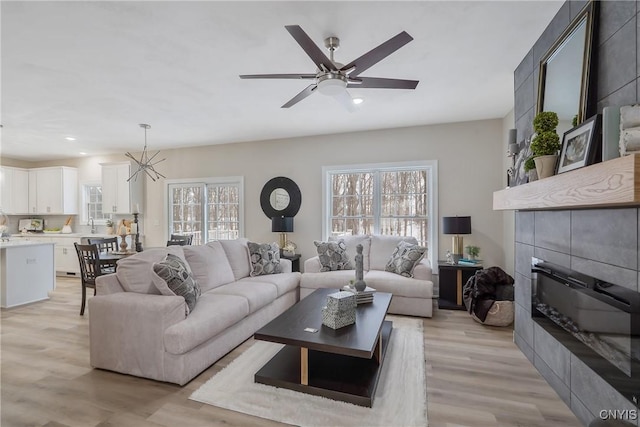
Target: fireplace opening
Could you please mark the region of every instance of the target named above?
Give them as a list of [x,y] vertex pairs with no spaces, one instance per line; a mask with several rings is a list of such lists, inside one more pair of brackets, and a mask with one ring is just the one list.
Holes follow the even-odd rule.
[[532,320],[542,327],[612,386],[638,407],[640,407],[640,293],[536,258],[532,258],[532,307],[531,312]]

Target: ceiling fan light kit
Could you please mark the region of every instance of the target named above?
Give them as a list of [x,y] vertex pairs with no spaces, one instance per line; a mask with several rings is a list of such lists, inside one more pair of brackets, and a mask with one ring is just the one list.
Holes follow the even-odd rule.
[[334,52],[340,47],[340,40],[336,37],[329,37],[324,40],[324,45],[329,51],[329,59],[322,51],[298,25],[284,26],[300,46],[316,65],[317,69],[316,74],[274,74],[240,75],[240,79],[314,79],[315,83],[308,86],[281,107],[288,108],[296,104],[316,91],[334,98],[349,111],[355,111],[354,105],[363,102],[356,102],[346,90],[351,87],[389,89],[415,89],[419,82],[414,80],[408,80],[368,77],[360,77],[361,73],[382,60],[409,42],[414,39],[407,33],[402,32],[351,62],[345,65],[334,61]]

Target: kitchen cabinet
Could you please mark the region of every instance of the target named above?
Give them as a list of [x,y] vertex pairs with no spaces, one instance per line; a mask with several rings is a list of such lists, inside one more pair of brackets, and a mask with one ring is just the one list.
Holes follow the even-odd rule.
[[71,236],[59,234],[40,234],[36,235],[28,235],[21,237],[17,237],[13,240],[35,243],[47,243],[54,244],[54,257],[55,271],[58,276],[75,276],[79,277],[80,273],[79,263],[75,249],[74,243],[81,243],[81,237],[78,235]]
[[78,214],[78,176],[77,169],[68,167],[49,167],[47,168],[39,168],[29,169],[29,214]]
[[102,163],[102,205],[103,213],[124,214],[129,214],[137,210],[142,203],[143,187],[142,189],[143,181],[141,177],[127,181],[131,175],[133,168],[132,162],[120,162],[116,163]]
[[8,167],[4,166],[0,168],[0,209],[6,214],[25,214],[29,212],[28,201],[28,194],[29,186],[28,181],[29,177],[29,173],[27,169]]
[[54,262],[54,246],[50,243],[44,243],[20,241],[0,242],[0,307],[7,308],[38,301],[49,299],[49,293],[55,289]]

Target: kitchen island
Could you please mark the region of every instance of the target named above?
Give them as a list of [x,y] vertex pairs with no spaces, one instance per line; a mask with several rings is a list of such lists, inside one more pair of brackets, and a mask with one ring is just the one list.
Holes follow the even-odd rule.
[[48,299],[50,293],[55,287],[54,243],[22,240],[13,240],[8,242],[0,242],[0,307],[8,308]]

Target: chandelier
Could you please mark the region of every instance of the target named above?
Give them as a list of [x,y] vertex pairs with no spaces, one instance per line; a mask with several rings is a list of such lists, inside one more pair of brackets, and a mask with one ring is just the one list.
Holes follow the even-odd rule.
[[167,159],[166,158],[153,162],[154,158],[161,152],[157,151],[153,156],[149,157],[147,150],[147,131],[151,126],[148,124],[139,124],[140,127],[144,128],[145,138],[144,148],[139,160],[133,156],[130,152],[125,153],[125,156],[135,161],[138,167],[136,171],[128,178],[127,183],[132,179],[137,180],[138,173],[145,172],[154,182],[161,177],[167,178],[156,170],[153,166]]

